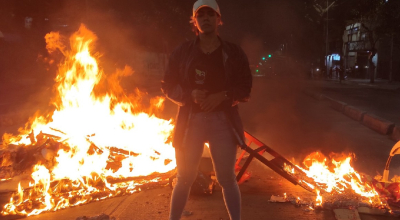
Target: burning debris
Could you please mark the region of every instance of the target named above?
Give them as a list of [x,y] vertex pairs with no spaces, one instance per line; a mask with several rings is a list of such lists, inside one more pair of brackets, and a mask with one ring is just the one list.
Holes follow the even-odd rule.
[[308,178],[312,178],[315,184],[308,184],[314,191],[316,195],[315,199],[309,198],[301,198],[291,195],[275,196],[271,196],[270,202],[289,202],[297,206],[305,206],[307,211],[311,210],[324,209],[333,210],[337,219],[360,219],[358,213],[374,215],[379,215],[400,216],[399,212],[391,209],[390,205],[399,206],[399,194],[400,182],[397,181],[397,176],[393,177],[392,182],[385,181],[380,175],[374,179],[366,175],[357,173],[350,165],[351,159],[355,156],[351,155],[339,158],[334,157],[330,160],[320,153],[316,152],[307,156],[303,163],[303,166],[296,166],[303,171],[296,174],[292,166],[285,166],[285,170],[293,175],[301,181],[303,181]]
[[0,150],[0,179],[4,181],[26,172],[32,173],[29,187],[18,186],[18,190],[10,199],[1,212],[2,215],[36,215],[46,211],[53,211],[115,196],[136,192],[155,185],[166,184],[175,166],[174,150],[168,140],[173,128],[171,121],[158,118],[152,113],[162,106],[164,98],[158,97],[150,100],[151,106],[147,107],[141,103],[142,95],[138,89],[135,94],[128,96],[119,84],[118,79],[133,73],[131,69],[117,70],[115,74],[105,76],[96,59],[98,55],[92,52],[92,47],[97,37],[82,25],[79,30],[69,38],[69,45],[62,44],[67,40],[57,33],[51,33],[46,36],[47,48],[50,52],[58,49],[65,57],[63,63],[59,64],[59,68],[55,86],[55,93],[51,103],[54,108],[47,113],[38,114],[31,118],[25,127],[19,130],[20,135],[15,136],[7,134],[3,136],[3,145]]
[[[239,182],[253,158],[255,158],[294,184],[300,186],[316,195],[314,198],[302,198],[291,195],[278,196],[272,195],[269,202],[290,202],[298,206],[306,206],[307,211],[318,209],[351,209],[370,210],[366,213],[381,213],[398,216],[398,213],[390,209],[389,202],[394,201],[400,205],[399,194],[400,183],[394,183],[380,182],[366,175],[356,172],[350,163],[354,155],[339,155],[331,154],[329,159],[319,152],[315,152],[309,155],[305,158],[302,166],[295,165],[286,159],[278,153],[245,131],[245,136],[249,144],[240,144],[243,151],[236,164],[240,169],[237,178]],[[391,158],[400,148],[400,142],[394,146],[389,158],[388,162],[389,164]],[[241,168],[239,164],[247,152],[249,155]],[[253,143],[259,148],[254,149],[249,147]],[[388,163],[387,166],[384,174],[388,175]]]
[[371,178],[365,175],[362,175],[355,171],[350,164],[351,159],[355,156],[351,155],[338,158],[334,157],[330,160],[320,153],[319,152],[315,152],[306,157],[303,163],[304,168],[296,166],[303,171],[299,173],[294,171],[292,167],[286,165],[285,169],[293,175],[300,179],[311,178],[314,182],[314,184],[310,184],[310,187],[315,190],[318,198],[324,198],[324,203],[333,203],[336,201],[346,201],[350,199],[376,207],[385,206],[385,201],[383,201],[378,193],[375,189]]

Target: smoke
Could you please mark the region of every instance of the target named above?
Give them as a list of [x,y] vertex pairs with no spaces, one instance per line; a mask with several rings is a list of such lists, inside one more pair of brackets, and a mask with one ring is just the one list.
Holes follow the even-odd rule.
[[245,52],[249,60],[250,65],[251,64],[255,64],[259,62],[264,50],[263,49],[263,41],[261,37],[258,37],[252,34],[246,34],[243,39],[241,43],[241,46],[242,48]]
[[[132,69],[133,74],[126,76],[121,81],[124,92],[129,95],[137,92],[137,87],[143,94],[152,93],[160,95],[160,83],[167,55],[169,51],[169,45],[164,45],[165,39],[156,34],[150,25],[146,23],[140,28],[129,25],[132,20],[125,21],[120,17],[121,13],[115,10],[109,10],[103,7],[92,8],[88,10],[79,10],[78,6],[68,1],[60,10],[53,11],[46,16],[50,20],[46,24],[34,26],[33,31],[27,33],[24,40],[26,45],[22,48],[22,42],[16,42],[12,44],[6,43],[4,48],[9,48],[9,57],[17,56],[21,59],[14,59],[12,63],[7,66],[7,71],[14,74],[5,80],[10,84],[9,88],[2,86],[2,100],[0,107],[0,134],[7,132],[16,133],[18,128],[28,121],[28,118],[37,114],[48,111],[52,108],[50,101],[54,93],[53,88],[54,80],[57,74],[58,66],[63,61],[63,52],[70,48],[51,48],[53,53],[48,53],[46,49],[45,35],[51,31],[58,31],[67,44],[71,33],[77,31],[82,22],[97,35],[98,40],[92,53],[96,53],[94,57],[99,57],[99,63],[105,74],[111,76],[119,70]],[[150,103],[151,95],[142,98]],[[71,16],[77,14],[78,19]],[[60,39],[47,39],[48,41]],[[7,77],[2,73],[2,78]]]

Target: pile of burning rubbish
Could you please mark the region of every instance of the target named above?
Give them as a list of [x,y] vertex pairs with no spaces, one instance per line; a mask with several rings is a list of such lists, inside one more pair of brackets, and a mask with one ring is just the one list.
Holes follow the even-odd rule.
[[[390,182],[386,178],[379,175],[373,178],[367,175],[356,172],[351,165],[351,161],[354,155],[344,156],[340,156],[332,154],[330,159],[318,152],[314,152],[306,157],[301,168],[299,165],[296,170],[291,166],[284,165],[285,170],[299,180],[300,185],[305,184],[307,190],[315,192],[315,198],[303,198],[293,195],[272,196],[269,202],[287,202],[299,206],[305,207],[305,211],[319,210],[323,209],[334,210],[337,219],[347,219],[342,216],[351,216],[359,220],[358,213],[378,215],[400,216],[400,212],[391,208],[400,206],[400,183],[399,178],[395,175]],[[400,142],[393,147],[396,149],[400,146]],[[391,156],[387,162],[390,163]],[[295,171],[300,169],[300,173]],[[388,173],[383,174],[388,176]]]
[[20,134],[16,136],[9,134],[3,135],[3,143],[0,149],[0,179],[5,182],[17,175],[30,174],[29,186],[20,186],[1,211],[1,215],[37,215],[44,211],[53,211],[111,197],[135,192],[155,184],[166,184],[171,173],[176,167],[173,148],[168,140],[173,128],[172,121],[158,118],[154,114],[163,104],[164,98],[158,97],[151,99],[148,106],[141,104],[142,94],[138,89],[131,95],[126,95],[119,83],[119,79],[133,73],[129,67],[106,76],[98,64],[96,54],[92,51],[96,36],[83,25],[68,39],[57,33],[51,33],[46,36],[47,48],[49,52],[58,52],[63,54],[64,60],[59,66],[54,89],[54,96],[51,101],[52,109],[45,113],[38,113],[29,120],[25,127],[19,130]]

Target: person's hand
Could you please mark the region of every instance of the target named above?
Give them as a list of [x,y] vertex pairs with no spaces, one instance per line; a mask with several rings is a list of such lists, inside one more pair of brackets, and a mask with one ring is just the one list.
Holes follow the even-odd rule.
[[224,94],[227,92],[220,92],[218,93],[212,94],[207,97],[200,105],[201,109],[206,112],[210,112],[213,110],[220,104],[225,100],[227,99],[226,95]]
[[199,104],[203,103],[204,99],[205,101],[206,95],[206,91],[196,89],[194,90],[193,90],[191,94],[192,98],[192,100],[195,102],[193,103]]

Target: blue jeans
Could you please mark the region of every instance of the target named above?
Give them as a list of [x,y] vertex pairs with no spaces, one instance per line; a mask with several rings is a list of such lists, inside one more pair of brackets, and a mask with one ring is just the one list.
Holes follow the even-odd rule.
[[212,160],[217,179],[222,188],[225,204],[231,219],[232,220],[240,220],[241,212],[241,198],[239,188],[236,179],[234,168],[235,167],[237,144],[231,128],[224,113],[218,112],[204,113],[202,112],[193,114],[190,122],[185,146],[181,149],[175,149],[177,166],[177,183],[173,190],[171,201],[170,214],[170,220],[179,220],[183,211],[189,195],[190,189],[197,176],[199,166],[205,142],[209,143]]

